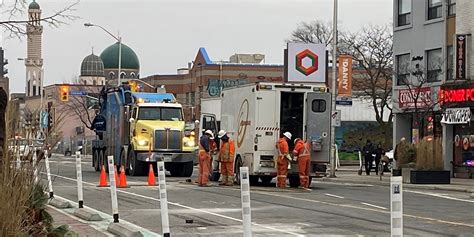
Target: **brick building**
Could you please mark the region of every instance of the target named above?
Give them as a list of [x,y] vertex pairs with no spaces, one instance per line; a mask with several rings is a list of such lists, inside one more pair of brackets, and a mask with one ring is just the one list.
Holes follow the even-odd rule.
[[249,55],[233,55],[231,60],[222,62],[212,61],[204,48],[200,48],[193,62],[189,64],[188,68],[178,69],[177,74],[169,75],[153,75],[141,79],[154,86],[158,86],[165,85],[167,92],[174,93],[180,103],[182,103],[185,111],[185,121],[192,121],[199,118],[201,109],[200,104],[201,99],[206,98],[219,97],[221,89],[242,84],[257,82],[282,82],[284,74],[284,66],[273,64],[263,64],[264,55],[259,54]]

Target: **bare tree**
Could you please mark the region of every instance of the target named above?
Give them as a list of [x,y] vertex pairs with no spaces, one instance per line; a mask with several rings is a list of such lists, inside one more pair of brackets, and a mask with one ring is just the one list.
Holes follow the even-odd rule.
[[[392,94],[393,58],[393,37],[391,28],[387,25],[365,27],[360,32],[343,34],[341,41],[343,41],[345,46],[340,49],[340,53],[351,55],[358,66],[362,71],[358,76],[361,78],[354,78],[353,83],[354,91],[360,92],[358,96],[369,101],[374,109],[376,120],[380,126],[391,125],[393,115],[391,102]],[[385,114],[388,114],[388,120],[384,120]]]
[[0,26],[8,33],[10,37],[15,37],[19,38],[27,33],[26,28],[27,25],[33,25],[33,21],[37,22],[38,21],[43,22],[52,27],[59,27],[60,25],[67,24],[68,21],[74,20],[78,18],[78,16],[72,15],[71,12],[75,11],[75,6],[79,4],[79,0],[58,10],[53,13],[49,15],[44,16],[39,19],[32,20],[26,19],[19,19],[23,14],[26,10],[27,5],[25,0],[14,0],[12,4],[8,5],[5,3],[0,3],[0,9],[3,17],[0,17]]
[[330,23],[326,23],[320,20],[316,20],[311,22],[302,22],[298,25],[297,29],[292,32],[289,40],[286,41],[290,42],[316,43],[323,43],[329,45],[332,39],[332,27]]
[[413,63],[408,63],[404,65],[400,65],[396,76],[400,85],[405,87],[399,94],[398,98],[393,100],[394,103],[398,103],[400,108],[399,109],[405,113],[413,113],[415,124],[414,128],[420,129],[425,127],[419,121],[424,121],[429,117],[427,128],[428,133],[432,133],[433,124],[435,121],[434,113],[440,105],[440,101],[434,99],[438,98],[433,94],[437,92],[432,90],[431,82],[440,81],[443,74],[442,67],[443,63],[441,59],[433,62],[429,62],[426,67],[422,65],[422,59],[412,59]]
[[81,96],[69,96],[69,101],[61,105],[61,109],[67,113],[71,113],[75,115],[87,129],[93,130],[92,124],[96,114],[95,111],[95,106],[94,102],[98,101],[99,91],[100,93],[100,87],[93,87],[85,85],[74,85],[75,90],[87,92],[87,95]]

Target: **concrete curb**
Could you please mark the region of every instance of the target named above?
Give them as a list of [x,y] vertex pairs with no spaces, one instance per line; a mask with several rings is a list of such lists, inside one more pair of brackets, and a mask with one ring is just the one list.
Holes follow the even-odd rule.
[[54,198],[49,201],[49,205],[53,206],[59,209],[73,208],[72,207],[72,206],[70,202],[65,201]]
[[113,234],[122,237],[142,237],[144,236],[141,232],[137,230],[133,227],[129,225],[122,223],[110,223],[107,229],[107,231],[108,231]]
[[[452,187],[432,186],[433,185],[428,186],[411,184],[407,184],[403,183],[404,187],[413,189],[432,190],[450,191],[457,192],[465,192],[469,193],[474,191],[470,188],[456,187]],[[387,182],[379,182],[350,180],[337,180],[337,178],[325,178],[327,177],[321,179],[324,182],[342,183],[361,184],[375,185],[382,186],[388,186],[391,184]]]
[[74,213],[75,216],[87,221],[101,221],[103,220],[101,216],[93,211],[82,208],[79,208],[75,210]]

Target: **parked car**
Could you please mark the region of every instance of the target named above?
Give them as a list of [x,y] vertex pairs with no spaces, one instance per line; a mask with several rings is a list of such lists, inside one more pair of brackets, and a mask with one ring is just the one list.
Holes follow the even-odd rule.
[[[386,151],[384,156],[388,159],[389,162],[384,166],[384,172],[391,172],[393,167],[393,156],[394,152],[395,151],[391,150],[387,152]],[[373,155],[374,159],[373,163],[372,164],[372,168],[374,171],[377,167],[376,166],[375,159],[375,155]]]

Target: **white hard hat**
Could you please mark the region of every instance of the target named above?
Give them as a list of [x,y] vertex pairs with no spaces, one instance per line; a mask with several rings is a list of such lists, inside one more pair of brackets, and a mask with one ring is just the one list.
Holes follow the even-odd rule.
[[218,133],[218,138],[221,138],[227,134],[225,130],[220,130]]
[[295,145],[299,139],[300,141],[301,139],[302,138],[297,138],[295,139],[294,140]]
[[213,139],[214,139],[214,136],[212,131],[210,130],[206,130],[205,133],[206,134],[210,135],[210,138]]
[[286,132],[282,134],[290,140],[291,140],[292,134],[290,132]]

